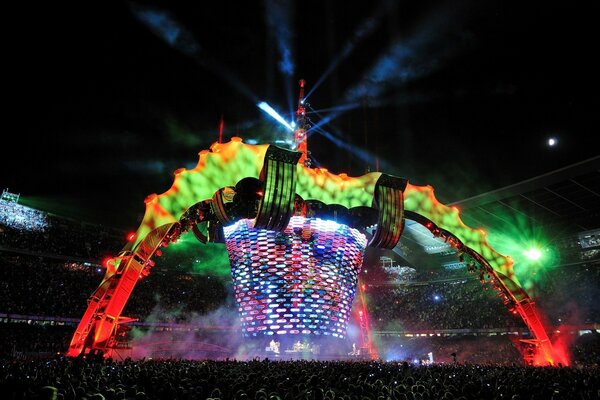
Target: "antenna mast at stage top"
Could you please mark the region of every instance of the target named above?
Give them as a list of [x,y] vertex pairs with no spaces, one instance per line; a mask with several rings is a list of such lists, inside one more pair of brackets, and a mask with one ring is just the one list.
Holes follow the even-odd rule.
[[309,152],[307,148],[307,123],[306,112],[304,102],[304,92],[305,80],[301,79],[299,82],[300,88],[298,106],[296,113],[296,129],[294,135],[296,151],[303,153],[298,161],[306,166],[310,168],[310,160],[308,157]]

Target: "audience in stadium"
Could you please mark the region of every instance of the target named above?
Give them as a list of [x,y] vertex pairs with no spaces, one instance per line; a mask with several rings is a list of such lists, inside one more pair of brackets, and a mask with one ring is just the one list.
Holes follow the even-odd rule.
[[510,366],[443,364],[416,366],[404,362],[282,361],[274,362],[267,359],[250,361],[128,360],[120,362],[57,358],[53,360],[8,363],[2,365],[3,373],[0,377],[0,390],[6,398],[115,399],[262,399],[267,400],[290,399],[422,399],[591,399],[596,398],[600,389],[600,374],[597,368],[539,368]]
[[77,262],[12,253],[0,253],[0,313],[5,313],[29,315],[39,315],[65,317],[81,317],[87,306],[87,300],[100,283],[105,271],[97,265],[87,265]]
[[390,329],[411,331],[418,330],[445,329],[472,329],[522,327],[523,323],[518,316],[511,314],[489,285],[483,285],[477,280],[466,279],[447,282],[442,282],[413,285],[391,286],[373,286],[367,289],[367,294],[372,300],[369,305],[370,315],[375,329],[390,330]]
[[[105,269],[97,265],[12,253],[0,253],[0,313],[42,316],[50,316],[80,318],[86,310],[88,299],[104,278]],[[136,286],[125,308],[124,315],[141,319],[147,318],[157,306],[168,312],[161,315],[154,315],[156,320],[166,322],[179,322],[192,312],[205,313],[215,308],[224,301],[227,293],[222,281],[206,277],[175,272],[171,273],[158,270],[141,280]]]
[[92,225],[39,211],[11,202],[0,200],[0,248],[21,250],[31,253],[37,253],[45,255],[60,255],[89,260],[99,260],[106,255],[117,253],[126,243],[125,233],[105,226]]
[[16,359],[46,358],[51,357],[66,350],[73,334],[75,328],[74,324],[70,325],[60,323],[39,325],[25,322],[0,323],[0,359]]
[[556,268],[548,271],[536,297],[536,303],[549,317],[551,322],[557,326],[565,325],[588,324],[598,323],[600,319],[600,304],[597,299],[600,298],[600,261],[596,260],[580,264]]
[[[63,399],[223,398],[288,399],[378,398],[407,399],[548,399],[571,398],[592,399],[599,394],[600,339],[594,331],[575,339],[572,348],[574,368],[525,368],[517,346],[507,336],[487,337],[482,335],[402,337],[397,332],[445,330],[462,330],[468,333],[479,329],[524,330],[523,322],[508,310],[492,287],[461,271],[409,272],[404,284],[382,285],[364,276],[372,329],[393,332],[374,338],[383,360],[404,360],[409,362],[349,362],[299,361],[295,362],[237,361],[130,360],[119,362],[53,357],[66,350],[78,320],[86,309],[88,299],[104,277],[104,268],[99,264],[104,255],[113,254],[124,246],[124,235],[114,230],[94,227],[27,208],[0,203],[0,227],[0,392],[8,398],[50,398],[53,394]],[[225,305],[234,313],[227,281],[156,267],[152,274],[138,282],[123,314],[149,322],[186,323],[195,315],[203,315]],[[539,292],[538,305],[546,311],[554,325],[600,321],[600,308],[596,301],[600,284],[600,270],[597,260],[589,263],[549,271]],[[434,365],[427,365],[429,351],[434,355]]]

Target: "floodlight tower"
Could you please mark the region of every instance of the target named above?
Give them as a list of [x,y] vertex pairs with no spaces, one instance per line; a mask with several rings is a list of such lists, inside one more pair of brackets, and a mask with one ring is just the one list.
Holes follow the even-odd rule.
[[301,156],[298,162],[310,168],[310,159],[308,158],[307,139],[307,126],[306,111],[304,101],[304,92],[305,80],[301,79],[299,82],[300,89],[298,103],[298,107],[296,113],[296,129],[294,133],[295,147],[296,151],[300,152]]

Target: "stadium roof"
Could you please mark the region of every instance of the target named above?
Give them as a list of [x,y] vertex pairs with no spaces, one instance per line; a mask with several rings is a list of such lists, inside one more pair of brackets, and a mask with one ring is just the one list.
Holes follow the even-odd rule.
[[600,228],[600,155],[575,164],[505,187],[449,204],[459,207],[464,222],[472,226],[483,226],[501,230],[513,222],[516,215],[526,219],[528,224],[549,230],[556,230],[564,235],[575,234]]
[[[461,218],[466,225],[475,228],[482,228],[490,233],[489,241],[495,249],[506,255],[515,256],[511,252],[525,250],[528,245],[560,247],[558,251],[561,255],[548,262],[564,265],[583,262],[579,252],[591,249],[600,249],[600,155],[560,169],[505,187],[448,204],[459,208]],[[458,266],[458,259],[455,250],[440,238],[435,238],[426,228],[410,220],[406,224],[400,244],[396,249],[396,255],[389,255],[400,263],[420,269],[454,268]],[[597,250],[590,259],[597,259],[599,255]],[[513,246],[506,246],[509,240]],[[516,249],[515,244],[522,247]]]

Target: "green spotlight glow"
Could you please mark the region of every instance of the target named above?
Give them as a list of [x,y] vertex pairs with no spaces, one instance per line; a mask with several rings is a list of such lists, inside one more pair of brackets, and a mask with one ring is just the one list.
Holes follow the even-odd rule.
[[214,277],[228,281],[230,280],[231,269],[225,245],[220,243],[210,243],[203,244],[198,241],[191,231],[182,234],[177,242],[170,245],[162,250],[162,256],[154,258],[157,267],[162,268],[167,268],[176,271]]
[[529,259],[533,261],[540,260],[542,256],[542,252],[540,249],[536,248],[531,248],[529,249],[524,251],[523,254]]
[[555,267],[560,264],[560,254],[554,245],[554,238],[560,234],[551,231],[547,232],[524,216],[514,213],[506,212],[498,215],[503,223],[499,223],[495,229],[489,229],[489,241],[492,246],[501,253],[510,256],[514,262],[514,270],[517,278],[528,294],[534,298],[547,283],[547,273]]

